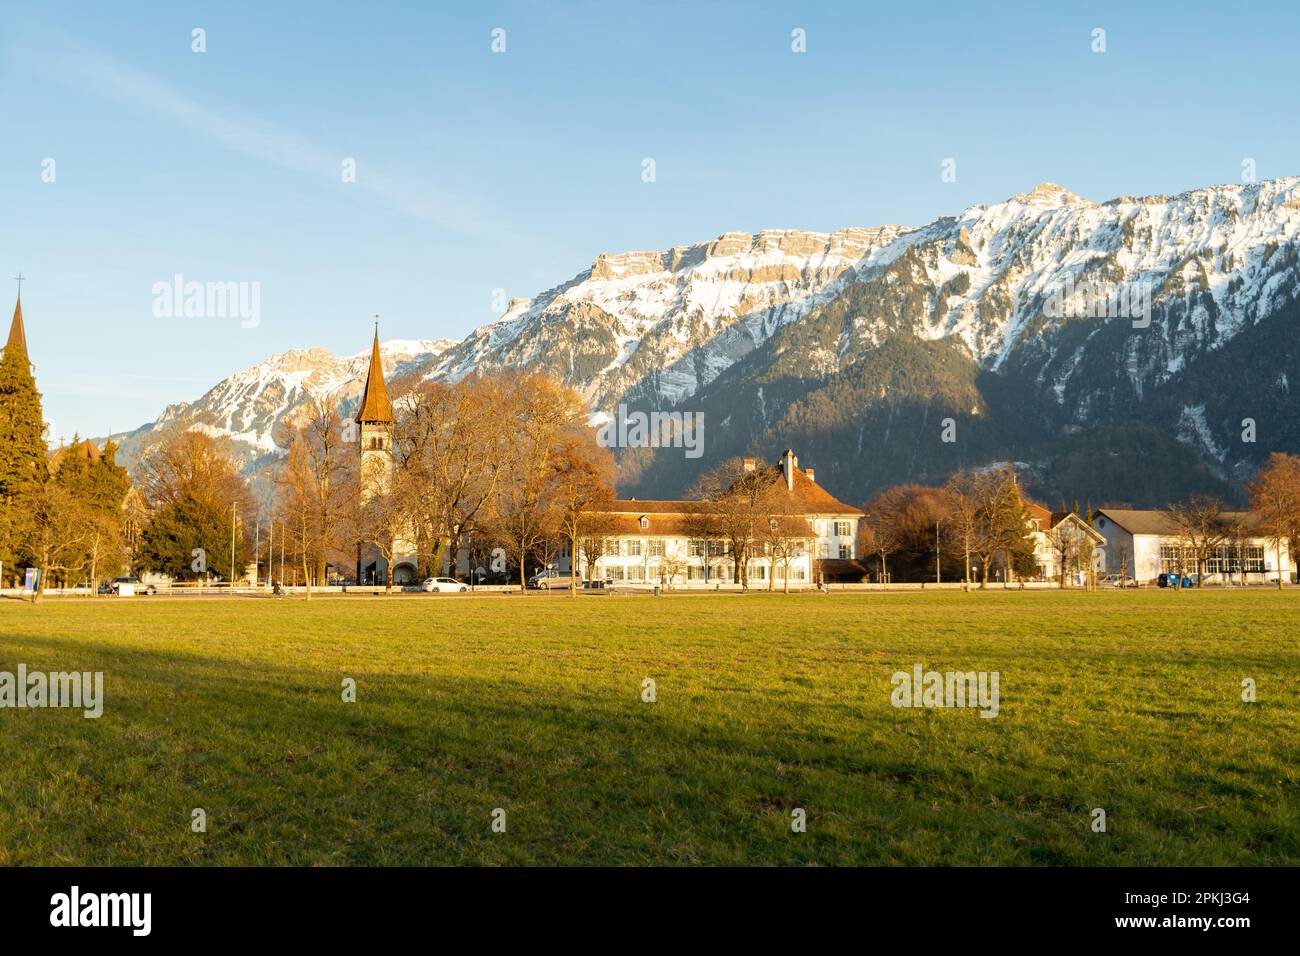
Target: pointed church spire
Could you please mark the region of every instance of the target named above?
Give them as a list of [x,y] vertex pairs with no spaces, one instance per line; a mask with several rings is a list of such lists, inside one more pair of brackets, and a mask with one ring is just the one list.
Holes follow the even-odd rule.
[[355,420],[359,423],[366,422],[390,424],[394,423],[395,419],[383,375],[378,336],[378,318],[377,315],[369,369],[361,404]]
[[27,362],[27,350],[21,305],[21,294],[19,294],[5,349],[6,355],[21,356],[23,360]]

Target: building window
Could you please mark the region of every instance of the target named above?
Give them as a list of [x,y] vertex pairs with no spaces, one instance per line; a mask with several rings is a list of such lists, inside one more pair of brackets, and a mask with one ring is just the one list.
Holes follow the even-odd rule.
[[689,546],[689,555],[692,557],[704,557],[706,549],[704,541],[692,540]]
[[1205,565],[1205,574],[1213,574],[1262,573],[1265,569],[1264,546],[1240,545],[1221,545],[1208,553]]
[[628,556],[637,557],[642,556],[642,541],[638,539],[628,541]]
[[839,545],[839,555],[840,559],[852,559],[852,550],[850,546],[846,545]]
[[836,521],[834,524],[834,534],[839,537],[849,537],[852,535],[851,522],[847,521]]
[[687,581],[700,581],[704,580],[704,570],[702,567],[693,565],[687,567]]
[[639,520],[639,525],[642,530],[648,529],[649,523],[648,517],[643,515]]
[[1191,552],[1178,546],[1161,544],[1160,549],[1160,557],[1161,571],[1165,573],[1182,573],[1190,568],[1193,563],[1193,556]]
[[606,577],[611,580],[617,581],[621,581],[625,579],[625,570],[623,566],[619,565],[611,566],[606,569]]
[[665,552],[665,542],[659,539],[649,541],[649,555],[652,557],[663,557]]
[[627,568],[627,580],[635,582],[640,582],[645,580],[644,569],[641,565],[634,565]]

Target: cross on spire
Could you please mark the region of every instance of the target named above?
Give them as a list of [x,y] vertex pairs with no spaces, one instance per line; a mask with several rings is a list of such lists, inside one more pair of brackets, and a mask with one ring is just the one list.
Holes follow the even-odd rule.
[[20,272],[17,276],[13,277],[18,284],[18,291],[19,297],[21,294],[21,285],[25,278]]

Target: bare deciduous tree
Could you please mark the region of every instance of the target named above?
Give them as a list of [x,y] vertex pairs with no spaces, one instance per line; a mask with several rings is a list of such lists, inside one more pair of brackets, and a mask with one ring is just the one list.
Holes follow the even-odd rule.
[[731,458],[721,463],[703,474],[696,483],[693,496],[702,501],[699,511],[691,516],[692,536],[704,541],[719,540],[725,541],[734,565],[735,579],[747,591],[749,586],[748,568],[761,534],[772,514],[785,510],[776,497],[776,482],[766,469],[757,467],[752,459]]
[[1199,583],[1203,583],[1204,566],[1209,556],[1217,547],[1228,539],[1231,532],[1231,524],[1225,512],[1225,506],[1222,500],[1213,496],[1201,494],[1192,494],[1185,501],[1169,505],[1164,512],[1176,528],[1182,545],[1192,558]]
[[1275,451],[1247,487],[1251,512],[1257,531],[1268,539],[1275,549],[1278,561],[1278,588],[1283,588],[1283,568],[1282,549],[1284,544],[1293,556],[1300,537],[1300,458]]

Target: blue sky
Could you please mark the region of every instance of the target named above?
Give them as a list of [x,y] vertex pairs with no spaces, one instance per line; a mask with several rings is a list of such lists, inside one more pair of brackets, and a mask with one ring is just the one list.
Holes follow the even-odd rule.
[[[493,290],[529,297],[582,271],[599,252],[669,248],[735,230],[917,224],[1054,181],[1095,200],[1240,181],[1242,159],[1255,158],[1260,179],[1300,173],[1300,130],[1294,122],[1294,59],[1300,16],[1295,4],[1253,4],[1247,17],[1216,4],[1059,4],[645,3],[20,3],[0,2],[0,271],[7,318],[21,269],[30,348],[55,434],[100,434],[152,420],[168,402],[194,399],[222,377],[286,348],[321,346],[341,355],[365,349],[376,312],[385,338],[459,337],[493,318]],[[154,317],[152,286],[179,273],[188,280],[260,282],[261,321]],[[807,53],[791,52],[792,29],[806,30]],[[207,53],[191,52],[193,28],[206,30]],[[940,163],[956,158],[957,182],[941,181]],[[491,52],[492,29],[506,30],[506,53]],[[342,160],[356,159],[357,182],[342,183]],[[1106,53],[1092,52],[1092,30],[1106,29]],[[645,157],[656,160],[656,182],[641,181]],[[55,182],[42,182],[44,160],[55,160]]]

